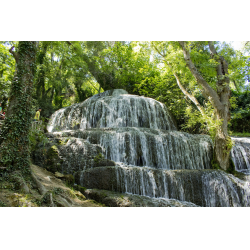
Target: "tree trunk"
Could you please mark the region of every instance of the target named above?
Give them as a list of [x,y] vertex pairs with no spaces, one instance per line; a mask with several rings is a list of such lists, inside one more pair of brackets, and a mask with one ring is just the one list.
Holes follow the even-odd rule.
[[24,173],[30,173],[30,167],[29,169],[30,161],[29,134],[31,124],[31,120],[34,113],[32,109],[32,98],[33,84],[35,69],[36,42],[28,41],[23,42],[19,42],[18,51],[14,52],[12,47],[10,51],[16,59],[16,69],[15,76],[12,83],[9,101],[9,105],[0,136],[0,164],[6,166],[8,171],[19,170]]
[[216,134],[214,143],[214,147],[215,161],[219,164],[222,169],[227,170],[229,166],[229,160],[231,147],[230,149],[230,142],[231,138],[228,135],[227,127],[228,123],[228,117],[226,109],[221,112],[216,114],[218,120],[222,120],[222,123],[216,131]]
[[215,160],[220,164],[221,168],[225,170],[229,167],[230,148],[231,142],[230,144],[231,139],[228,135],[228,123],[230,119],[230,112],[229,110],[230,106],[230,102],[231,90],[229,86],[230,80],[228,76],[228,65],[226,61],[223,57],[218,55],[216,50],[213,44],[214,43],[210,41],[208,42],[211,53],[211,57],[217,61],[217,65],[216,69],[217,73],[217,91],[222,107],[221,109],[217,109],[215,106],[216,118],[222,120],[221,126],[217,129],[216,133],[215,142]]
[[38,56],[37,61],[39,65],[40,65],[38,74],[37,83],[36,96],[38,100],[40,100],[44,101],[45,97],[45,80],[44,59],[45,59],[48,46],[48,42],[43,42],[42,48],[41,51]]

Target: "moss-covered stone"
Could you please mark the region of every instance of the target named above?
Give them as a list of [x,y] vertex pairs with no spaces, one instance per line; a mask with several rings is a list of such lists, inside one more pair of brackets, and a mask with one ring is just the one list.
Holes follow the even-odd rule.
[[74,186],[74,189],[80,191],[83,195],[84,193],[85,192],[87,188],[83,187],[79,185],[75,185],[77,186]]
[[234,175],[236,174],[235,166],[233,161],[230,157],[229,159],[229,167],[226,172]]
[[73,175],[69,174],[66,175],[65,174],[63,178],[62,178],[67,184],[72,185],[74,184],[75,180]]
[[58,147],[56,145],[52,145],[47,151],[46,158],[46,166],[45,164],[46,169],[54,173],[61,170],[61,160],[59,156],[59,154]]
[[85,192],[86,197],[87,197],[94,200],[100,204],[103,204],[109,207],[196,207],[196,205],[190,202],[180,201],[172,199],[171,200],[163,199],[157,199],[144,196],[135,195],[129,194],[123,194],[116,192],[106,190],[92,189],[87,189]]

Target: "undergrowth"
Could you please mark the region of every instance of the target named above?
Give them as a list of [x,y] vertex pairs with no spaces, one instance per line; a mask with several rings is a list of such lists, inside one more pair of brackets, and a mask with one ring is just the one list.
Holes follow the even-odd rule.
[[0,207],[6,207],[7,205],[3,202],[0,200]]

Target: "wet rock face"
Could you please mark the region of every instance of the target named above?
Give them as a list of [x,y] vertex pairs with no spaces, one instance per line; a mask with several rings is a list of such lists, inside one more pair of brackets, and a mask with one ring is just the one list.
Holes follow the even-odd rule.
[[222,171],[214,170],[159,170],[147,168],[134,167],[123,165],[113,167],[101,167],[97,169],[90,169],[77,173],[76,180],[80,185],[91,189],[96,188],[115,191],[117,192],[133,194],[157,198],[174,199],[181,201],[188,201],[200,206],[219,207],[242,206],[250,206],[250,190],[248,185],[243,181]]
[[[56,138],[52,135],[50,135],[49,142],[45,147],[38,145],[37,149],[33,153],[33,163],[44,167],[48,170],[54,173],[56,172],[60,172],[64,174],[73,174],[78,171],[84,170],[88,168],[96,167],[101,166],[115,166],[115,163],[112,161],[104,158],[101,152],[103,151],[99,145],[91,144],[86,140],[78,138],[70,137],[64,137]],[[99,157],[101,153],[103,157]]]
[[[140,166],[146,166],[161,169],[211,169],[212,149],[212,141],[208,136],[202,135],[191,135],[187,133],[175,131],[157,130],[146,128],[106,128],[104,129],[75,130],[60,132],[54,132],[53,135],[59,138],[63,136],[72,137],[76,137],[81,138],[95,145],[100,145],[104,157],[115,162],[122,162],[129,165]],[[105,164],[101,166],[113,166],[111,165]]]

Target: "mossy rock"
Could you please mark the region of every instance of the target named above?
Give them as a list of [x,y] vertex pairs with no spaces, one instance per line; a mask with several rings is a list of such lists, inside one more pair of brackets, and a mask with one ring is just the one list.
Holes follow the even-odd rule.
[[65,175],[61,178],[67,183],[67,184],[72,185],[74,184],[75,180],[73,175],[69,174]]
[[62,163],[60,158],[59,155],[58,147],[56,145],[52,145],[47,151],[46,158],[46,163],[45,168],[49,171],[53,172],[54,173],[61,170],[61,163]]
[[100,153],[94,157],[94,162],[98,163],[104,159],[104,157],[102,153]]
[[98,161],[94,161],[93,167],[110,166],[114,166],[116,165],[114,161],[106,159],[101,159]]
[[235,166],[233,161],[230,157],[229,159],[229,167],[226,172],[234,175],[236,174]]
[[74,186],[74,189],[82,193],[83,195],[85,191],[86,190],[88,189],[79,185],[75,185],[77,186]]

